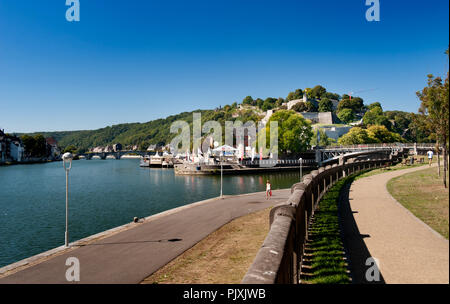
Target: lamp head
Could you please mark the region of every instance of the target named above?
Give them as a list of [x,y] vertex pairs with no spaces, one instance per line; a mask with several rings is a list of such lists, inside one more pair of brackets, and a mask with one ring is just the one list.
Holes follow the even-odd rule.
[[67,152],[65,153],[64,153],[62,157],[64,161],[68,161],[73,160],[73,157],[72,153],[68,152]]
[[[63,157],[62,155],[64,169],[68,171],[69,170],[71,169],[72,159],[73,161],[73,155],[69,152],[67,152],[63,154]],[[68,166],[70,167],[66,168],[66,164],[70,165]]]

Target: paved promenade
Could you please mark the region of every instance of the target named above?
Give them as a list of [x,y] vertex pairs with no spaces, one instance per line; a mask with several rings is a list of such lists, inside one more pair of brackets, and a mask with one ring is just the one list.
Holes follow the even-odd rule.
[[[351,209],[347,214],[352,213],[354,220],[353,233],[350,237],[349,251],[353,251],[352,263],[357,263],[353,266],[354,281],[358,283],[365,283],[365,273],[369,266],[365,266],[365,259],[370,256],[378,259],[381,272],[381,280],[386,283],[449,283],[449,242],[417,218],[392,197],[387,190],[386,185],[390,179],[408,173],[429,168],[428,166],[420,167],[380,174],[357,180],[350,187],[348,204]],[[345,218],[344,230],[348,231],[351,221]]]
[[253,194],[225,197],[224,199],[213,199],[178,208],[148,218],[142,223],[133,223],[131,228],[125,230],[71,249],[60,251],[38,263],[15,272],[6,272],[7,276],[0,274],[0,284],[15,283],[68,283],[65,278],[66,270],[70,267],[65,265],[67,257],[77,257],[80,262],[80,283],[138,283],[207,236],[225,224],[236,218],[267,208],[287,200],[290,194],[290,189],[273,191],[273,195],[270,201],[265,200],[265,193],[261,192]]

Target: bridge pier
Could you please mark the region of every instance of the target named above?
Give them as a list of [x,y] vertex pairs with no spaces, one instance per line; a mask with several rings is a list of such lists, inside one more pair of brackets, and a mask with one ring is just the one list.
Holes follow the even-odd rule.
[[315,160],[318,165],[318,167],[321,167],[322,163],[322,154],[320,150],[321,149],[316,148],[315,155]]

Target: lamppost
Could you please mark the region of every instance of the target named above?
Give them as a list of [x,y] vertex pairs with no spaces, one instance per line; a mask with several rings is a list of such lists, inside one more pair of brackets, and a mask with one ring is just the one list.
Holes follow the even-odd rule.
[[300,183],[302,180],[302,158],[299,158],[300,166]]
[[63,165],[66,175],[66,220],[65,239],[65,246],[68,247],[68,182],[69,172],[71,168],[73,157],[73,156],[69,151],[62,156],[63,161]]
[[222,148],[221,159],[221,186],[220,197],[223,198],[223,160],[224,152],[225,148]]
[[[220,151],[220,156],[221,174],[221,179],[220,194],[220,198],[223,198],[223,156],[225,149],[226,148],[222,147],[222,151]],[[219,144],[216,140],[214,143],[214,147],[217,149],[219,145]],[[217,151],[216,149],[215,151]]]

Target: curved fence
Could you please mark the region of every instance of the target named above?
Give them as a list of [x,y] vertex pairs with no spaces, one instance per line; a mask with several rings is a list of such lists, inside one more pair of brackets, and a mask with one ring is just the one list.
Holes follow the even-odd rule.
[[350,160],[345,164],[343,158],[340,164],[320,168],[303,177],[302,182],[294,184],[291,188],[291,195],[288,201],[274,206],[270,212],[270,230],[264,242],[251,266],[241,282],[244,284],[273,284],[277,283],[292,284],[299,283],[301,266],[304,248],[307,237],[308,225],[317,205],[326,191],[339,180],[349,175],[370,169],[382,167],[392,163],[399,162],[399,157],[387,154],[381,154],[376,156],[372,155],[370,160]]

